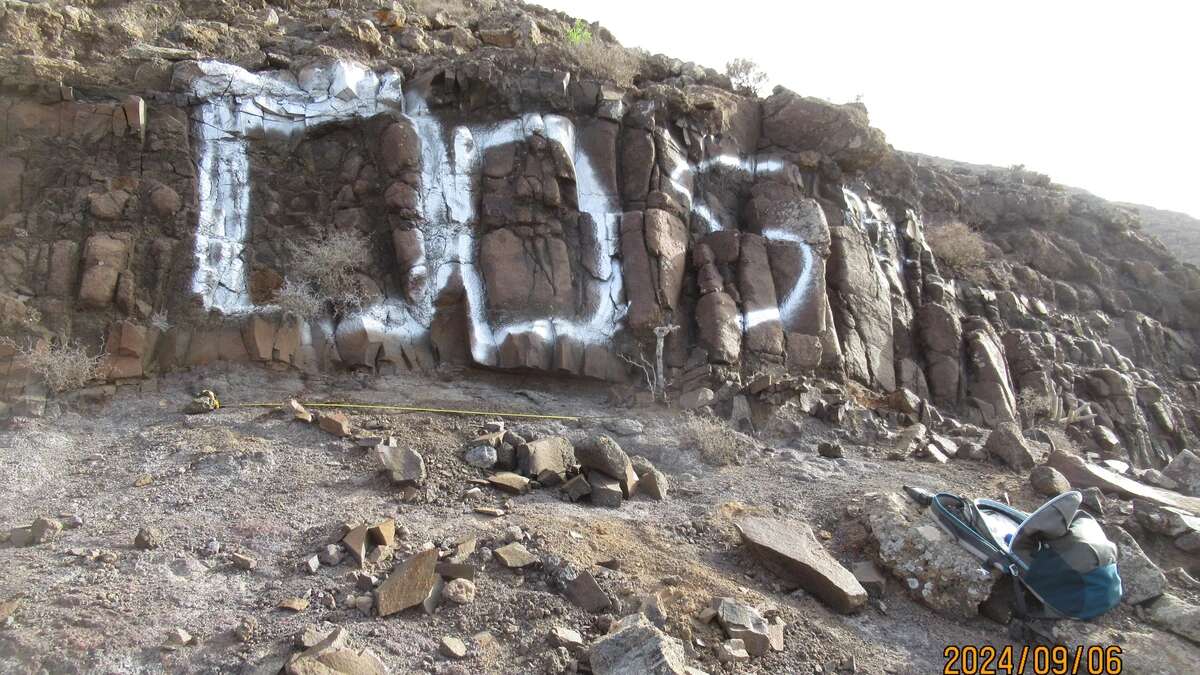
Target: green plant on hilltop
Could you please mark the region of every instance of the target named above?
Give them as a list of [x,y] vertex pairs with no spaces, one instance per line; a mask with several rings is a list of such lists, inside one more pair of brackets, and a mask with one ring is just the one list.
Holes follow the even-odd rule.
[[567,38],[570,43],[577,46],[592,40],[592,34],[586,23],[581,19],[576,19],[575,24],[567,31]]

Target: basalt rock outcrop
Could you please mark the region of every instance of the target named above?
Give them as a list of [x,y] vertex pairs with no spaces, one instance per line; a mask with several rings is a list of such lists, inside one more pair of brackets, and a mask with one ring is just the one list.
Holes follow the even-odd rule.
[[[707,388],[717,411],[728,411],[758,376],[848,379],[883,394],[906,390],[921,401],[916,417],[940,411],[985,426],[1074,415],[1075,442],[1144,467],[1161,467],[1196,438],[1200,389],[1195,335],[1200,326],[1200,273],[1139,229],[1138,213],[1022,170],[972,166],[892,150],[860,104],[837,105],[779,88],[763,100],[744,96],[718,73],[661,56],[631,55],[597,27],[593,39],[613,56],[609,64],[581,59],[565,39],[570,17],[519,4],[452,17],[346,1],[339,9],[162,2],[155,23],[101,5],[79,8],[0,2],[0,39],[19,48],[0,57],[0,321],[18,345],[79,340],[106,354],[103,379],[126,384],[172,370],[251,362],[296,369],[433,370],[442,364],[557,374],[637,385],[661,354],[670,396]],[[296,240],[355,230],[371,243],[371,262],[357,271],[366,299],[362,306],[305,321],[281,314],[274,301],[295,266]],[[982,234],[992,255],[984,274],[959,279],[932,253],[926,224],[963,221]],[[35,413],[48,394],[15,346],[0,346],[0,411]]]

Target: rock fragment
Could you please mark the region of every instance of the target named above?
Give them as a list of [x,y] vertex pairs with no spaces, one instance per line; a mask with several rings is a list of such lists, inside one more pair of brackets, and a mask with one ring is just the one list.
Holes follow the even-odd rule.
[[544,472],[549,472],[559,476],[560,482],[565,476],[568,466],[573,465],[576,460],[574,449],[570,441],[563,437],[555,436],[537,439],[518,446],[516,450],[517,469],[521,474],[540,478]]
[[422,603],[430,594],[438,578],[435,571],[438,555],[437,548],[432,548],[417,553],[396,567],[388,578],[377,589],[376,600],[379,616],[388,616]]
[[512,542],[495,550],[493,555],[504,565],[509,568],[520,568],[525,567],[537,562],[537,558],[526,549],[525,546],[517,542]]
[[30,525],[30,535],[32,544],[40,544],[48,542],[58,537],[63,529],[63,524],[59,521],[53,518],[39,517]]
[[497,452],[495,447],[488,445],[477,445],[467,450],[464,454],[464,461],[469,465],[478,468],[485,469],[489,469],[496,465],[497,461]]
[[581,475],[577,475],[562,485],[560,489],[565,493],[569,500],[573,502],[578,501],[591,493],[591,488],[585,476]]
[[831,459],[836,459],[844,457],[844,450],[841,444],[834,442],[820,442],[817,449],[819,456]]
[[135,537],[134,546],[139,549],[146,550],[152,550],[161,547],[165,542],[165,535],[157,528],[150,527],[139,529]]
[[747,661],[751,658],[742,639],[728,639],[718,645],[717,654],[720,661],[724,663],[737,663]]
[[331,567],[335,567],[342,564],[342,557],[346,557],[346,550],[342,549],[342,546],[335,544],[329,544],[316,555],[321,564]]
[[633,614],[618,621],[609,633],[593,643],[589,651],[589,659],[593,675],[686,675],[687,661],[683,643],[677,639],[667,635],[656,627],[642,614]]
[[667,499],[669,484],[667,477],[652,464],[649,460],[644,457],[638,455],[631,458],[631,462],[638,477],[638,492],[660,501]]
[[[445,586],[443,593],[444,597],[452,602],[462,605],[469,604],[474,601],[476,593],[476,587],[472,580],[464,578],[453,578]],[[440,570],[441,565],[437,566]]]
[[341,438],[349,437],[352,433],[352,428],[350,420],[345,414],[334,412],[332,413],[321,413],[318,420],[318,425],[322,430]]
[[849,613],[862,609],[868,595],[854,575],[834,559],[818,541],[808,525],[766,518],[750,517],[742,519],[736,523],[743,540],[768,569],[810,592],[841,613]]
[[296,612],[300,612],[305,610],[309,607],[310,601],[304,598],[296,597],[290,597],[281,601],[278,606],[280,609],[284,609]]
[[337,627],[323,639],[305,651],[291,658],[285,665],[286,675],[331,675],[335,673],[341,673],[357,675],[387,675],[388,669],[379,657],[368,649],[358,650],[351,648],[348,642],[348,635],[344,628]]
[[611,601],[590,572],[582,571],[566,585],[566,595],[572,602],[587,612],[596,613],[608,610],[611,606]]
[[513,494],[523,494],[529,490],[529,479],[516,473],[508,472],[499,472],[488,477],[487,480],[490,484],[506,492]]
[[618,481],[624,498],[630,498],[637,488],[638,477],[628,456],[615,440],[608,436],[598,435],[588,439],[575,448],[576,461],[590,473],[598,472]]
[[755,608],[727,597],[718,597],[713,600],[712,606],[716,613],[715,617],[729,639],[741,640],[746,651],[753,656],[760,656],[767,653],[771,648],[770,632],[768,622]]
[[313,414],[295,399],[289,399],[284,408],[291,414],[293,419],[299,421],[307,423],[311,423],[314,418]]
[[[342,542],[360,565],[366,561],[368,534],[370,528],[364,524],[352,527],[343,537]],[[341,562],[340,558],[330,555],[329,546],[322,553],[328,556],[321,560],[325,565],[335,565]],[[329,562],[336,558],[338,562]]]
[[192,635],[182,628],[175,628],[168,631],[167,636],[162,648],[168,651],[175,651],[192,643],[193,639]]
[[412,485],[422,485],[426,478],[426,470],[424,460],[420,453],[410,448],[403,448],[381,445],[376,447],[377,456],[384,469],[389,472],[394,483]]
[[467,653],[467,647],[463,640],[455,637],[446,636],[441,639],[439,647],[440,653],[448,658],[457,659],[461,659],[465,657]]
[[591,471],[586,474],[592,503],[602,507],[619,508],[623,499],[623,492],[618,481],[598,471]]
[[569,628],[561,626],[557,626],[551,629],[548,639],[551,646],[564,647],[571,649],[583,646],[583,638],[579,632]]

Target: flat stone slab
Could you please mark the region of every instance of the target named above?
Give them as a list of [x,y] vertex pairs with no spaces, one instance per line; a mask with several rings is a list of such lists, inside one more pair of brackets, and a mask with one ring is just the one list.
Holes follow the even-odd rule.
[[566,594],[573,603],[588,612],[597,613],[608,610],[611,606],[611,601],[596,581],[592,574],[586,571],[581,571],[578,576],[567,584]]
[[437,580],[436,567],[439,553],[435,547],[416,554],[397,567],[383,584],[377,589],[377,602],[378,612],[381,617],[390,615],[420,604],[428,597]]
[[819,598],[840,613],[852,613],[862,608],[867,600],[867,593],[853,574],[832,557],[818,541],[807,524],[757,517],[740,519],[736,524],[743,540],[766,567],[779,576],[793,582]]
[[486,479],[488,483],[506,492],[514,494],[522,494],[528,491],[529,487],[529,479],[512,472],[501,472],[490,476]]
[[501,563],[510,568],[519,568],[527,566],[537,562],[537,557],[532,554],[520,543],[514,542],[495,550],[494,555]]
[[1195,514],[1200,514],[1200,498],[1187,496],[1171,491],[1146,485],[1094,464],[1090,464],[1080,457],[1060,452],[1052,453],[1047,463],[1061,472],[1074,487],[1096,487],[1106,494],[1115,494],[1129,499],[1140,498],[1165,506],[1173,507]]

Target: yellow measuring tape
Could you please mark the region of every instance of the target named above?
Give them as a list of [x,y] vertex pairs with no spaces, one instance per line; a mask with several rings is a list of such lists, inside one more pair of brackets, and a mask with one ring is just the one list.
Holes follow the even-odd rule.
[[[459,409],[418,407],[372,404],[338,403],[299,403],[306,408],[339,408],[424,413],[464,415],[555,420],[577,421],[584,418],[577,416],[555,415],[528,413],[464,410]],[[254,407],[267,407],[276,408],[283,407],[286,403],[236,403],[232,404],[223,404],[221,408]]]

